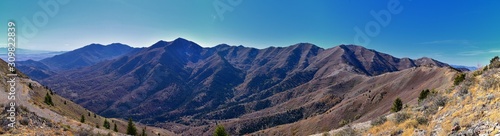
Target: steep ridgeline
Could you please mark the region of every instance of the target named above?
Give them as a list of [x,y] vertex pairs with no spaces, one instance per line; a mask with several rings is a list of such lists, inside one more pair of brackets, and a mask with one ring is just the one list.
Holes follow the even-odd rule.
[[[160,41],[145,49],[108,61],[104,61],[88,67],[60,72],[41,81],[49,86],[65,97],[71,99],[89,109],[105,116],[123,118],[131,117],[143,123],[154,124],[173,130],[179,133],[204,133],[209,134],[212,126],[217,121],[229,121],[236,118],[243,118],[253,114],[253,119],[248,119],[229,129],[232,134],[240,135],[283,124],[291,123],[315,115],[322,114],[335,105],[347,99],[343,94],[350,92],[353,87],[367,80],[371,77],[390,72],[394,72],[417,67],[431,67],[448,69],[448,65],[429,58],[423,58],[415,60],[407,58],[398,58],[359,46],[351,45],[342,45],[327,49],[321,48],[309,43],[302,43],[286,47],[274,47],[259,49],[237,46],[220,45],[210,48],[204,48],[193,42],[179,38],[170,42]],[[318,92],[327,93],[319,95],[303,98],[304,95]],[[244,129],[251,126],[258,129]],[[279,118],[281,121],[272,121]],[[260,125],[255,127],[255,122]]]
[[93,65],[97,63],[102,61],[114,59],[122,56],[126,54],[140,50],[139,48],[133,48],[127,45],[116,43],[107,45],[95,44],[91,44],[78,49],[38,61],[29,60],[25,61],[19,61],[17,66],[21,71],[25,73],[32,78],[38,80],[46,78],[52,75],[56,72],[80,68]]

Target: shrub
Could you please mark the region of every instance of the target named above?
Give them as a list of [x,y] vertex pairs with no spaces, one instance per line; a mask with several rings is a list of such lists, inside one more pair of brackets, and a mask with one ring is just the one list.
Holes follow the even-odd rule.
[[494,99],[495,98],[494,94],[491,94],[487,95],[487,100],[491,100],[490,101]]
[[465,80],[465,73],[461,73],[457,75],[456,75],[454,79],[454,85],[457,85],[461,83],[461,82]]
[[424,117],[417,117],[416,119],[418,123],[418,124],[423,125],[428,123],[428,119]]
[[359,135],[353,128],[349,127],[346,128],[341,130],[335,134],[333,135],[336,136],[355,136]]
[[116,123],[114,123],[114,126],[113,131],[118,132],[118,129]]
[[394,116],[394,122],[399,123],[401,123],[410,118],[409,114],[407,113],[396,113]]
[[396,112],[400,111],[403,107],[402,108],[403,105],[402,100],[399,98],[398,98],[394,101],[393,106],[391,109],[392,112]]
[[222,125],[218,125],[215,130],[213,134],[213,136],[229,136],[225,130],[225,129]]
[[418,98],[419,103],[420,102],[426,98],[428,98],[426,97],[430,94],[430,90],[428,89],[424,90],[423,89],[420,93],[419,97]]
[[500,60],[499,56],[496,56],[490,60],[490,63],[489,68],[500,68]]
[[475,77],[481,75],[482,75],[483,71],[486,71],[484,69],[482,70],[477,70],[473,72],[473,76]]
[[442,96],[436,96],[434,100],[434,104],[438,106],[445,106],[445,105],[447,101],[446,97]]
[[84,136],[90,136],[93,134],[90,132],[93,132],[89,129],[81,129],[75,133],[78,133],[75,135]]
[[30,121],[29,118],[23,117],[25,118],[23,118],[18,122],[22,125],[27,126],[28,125]]
[[425,108],[424,112],[424,116],[427,116],[432,115],[436,113],[437,113],[438,107],[437,105],[433,104],[431,105],[427,105],[423,107],[425,107],[424,110]]
[[350,123],[350,121],[343,119],[339,122],[339,126],[341,127]]
[[144,127],[142,130],[141,136],[147,136],[146,132],[146,128]]
[[54,104],[50,95],[48,94],[50,93],[47,93],[44,99],[44,103],[46,103],[48,105],[54,106]]
[[86,116],[82,115],[81,116],[80,122],[83,123],[85,122],[85,117]]
[[462,87],[461,87],[458,92],[459,97],[460,96],[464,96],[468,94],[468,88]]
[[381,116],[377,118],[373,120],[372,119],[371,125],[373,126],[377,126],[382,124],[386,122],[387,120],[388,119],[384,116]]
[[107,129],[110,129],[110,124],[107,120],[106,118],[103,124],[103,127]]
[[68,125],[63,125],[62,128],[63,126],[63,131],[67,131],[71,129],[72,128]]

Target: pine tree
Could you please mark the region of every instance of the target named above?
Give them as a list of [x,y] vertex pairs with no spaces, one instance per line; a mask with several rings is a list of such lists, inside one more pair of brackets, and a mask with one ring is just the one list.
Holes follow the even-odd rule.
[[115,122],[114,125],[114,129],[112,129],[116,132],[118,132],[117,126]]
[[430,90],[428,89],[424,90],[422,90],[418,98],[419,103],[420,102],[426,98],[427,98],[427,97],[430,92]]
[[398,98],[394,101],[393,106],[391,109],[392,112],[397,112],[401,110],[403,105],[402,100],[399,98]]
[[54,104],[52,100],[50,95],[48,94],[50,93],[47,93],[44,99],[44,103],[46,103],[48,105],[54,106]]
[[80,122],[83,123],[85,122],[85,116],[83,115],[81,115],[81,119]]
[[133,123],[132,119],[130,117],[129,119],[127,129],[127,133],[125,134],[132,135],[137,135],[137,129]]
[[106,118],[103,124],[103,127],[107,129],[110,129],[110,124],[107,120]]
[[146,128],[144,128],[143,127],[141,136],[147,136],[146,132]]
[[225,129],[222,125],[218,125],[215,130],[213,136],[229,136],[225,130]]

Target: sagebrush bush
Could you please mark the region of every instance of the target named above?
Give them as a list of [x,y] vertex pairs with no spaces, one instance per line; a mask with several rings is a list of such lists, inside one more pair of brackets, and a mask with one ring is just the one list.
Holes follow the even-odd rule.
[[418,123],[418,124],[423,125],[427,124],[428,123],[428,119],[424,117],[419,116],[419,117],[416,118],[416,119]]
[[349,124],[350,122],[350,121],[343,119],[339,122],[339,126],[343,126]]
[[404,113],[404,112],[402,113],[396,113],[394,116],[394,122],[397,123],[401,123],[405,121],[410,118],[410,115],[408,113]]
[[437,96],[435,97],[434,98],[434,102],[433,103],[437,106],[445,106],[447,101],[447,98],[443,96]]
[[371,125],[373,126],[377,126],[382,124],[386,122],[387,120],[388,119],[384,116],[381,116],[377,118],[373,120],[372,119]]
[[422,90],[419,95],[418,100],[420,102],[426,98],[428,98],[426,97],[430,94],[430,90],[428,89],[424,90]]
[[489,68],[491,69],[492,68],[500,68],[500,60],[499,56],[496,56],[490,60]]
[[459,73],[459,74],[455,76],[454,81],[454,85],[459,85],[463,80],[464,82],[465,78],[466,74],[464,73]]
[[355,136],[359,135],[353,128],[349,127],[348,127],[344,129],[339,131],[340,132],[335,133],[334,136]]

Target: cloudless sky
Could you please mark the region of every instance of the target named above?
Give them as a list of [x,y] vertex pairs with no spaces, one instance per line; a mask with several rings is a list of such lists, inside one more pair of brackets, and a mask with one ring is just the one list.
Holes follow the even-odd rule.
[[[408,57],[412,58],[429,57],[451,64],[475,66],[480,64],[485,66],[494,55],[500,55],[500,9],[500,1],[444,0],[440,1],[422,0],[380,0],[376,1],[352,0],[241,0],[238,4],[238,0],[150,0],[146,1],[132,0],[4,0],[0,2],[0,27],[6,35],[7,21],[15,21],[18,32],[18,47],[23,48],[41,50],[72,50],[93,43],[108,44],[118,42],[137,47],[147,47],[160,40],[172,41],[179,36],[195,42],[205,47],[211,47],[223,43],[259,48],[265,48],[271,46],[287,46],[302,42],[308,42],[324,48],[329,48],[342,44],[357,44],[399,57]],[[380,13],[387,12],[393,2],[399,3],[400,13],[390,14],[390,19],[384,27],[370,12]],[[379,31],[368,37],[371,42],[355,42],[358,34],[353,28],[358,28],[366,34],[365,26],[375,25],[380,27],[369,27],[368,31]],[[55,12],[47,12],[43,3],[56,3],[58,8],[49,5],[49,10],[59,9]],[[34,32],[29,29],[30,22],[38,32]],[[1,46],[6,46],[7,40],[0,40]],[[382,20],[387,20],[386,16],[381,16]],[[225,10],[222,14],[216,9]]]

